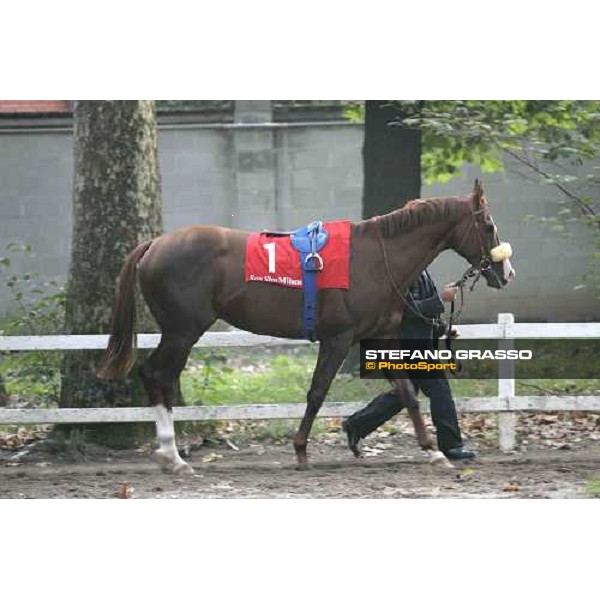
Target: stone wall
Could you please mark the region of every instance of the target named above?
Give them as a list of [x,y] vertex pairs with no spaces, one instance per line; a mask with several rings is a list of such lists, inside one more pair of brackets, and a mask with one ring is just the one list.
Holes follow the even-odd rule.
[[[314,219],[359,219],[362,181],[362,125],[342,121],[339,109],[303,106],[295,114],[293,106],[272,104],[260,101],[236,102],[230,116],[215,124],[191,114],[160,118],[159,139],[166,230],[171,230],[191,224],[217,224],[252,230],[296,227]],[[550,188],[527,180],[519,174],[517,166],[508,162],[506,172],[482,177],[502,237],[514,243],[517,278],[507,291],[497,292],[480,286],[469,296],[463,322],[487,322],[495,319],[496,312],[514,312],[519,320],[556,321],[600,319],[600,305],[589,292],[575,290],[587,268],[586,261],[592,255],[591,242],[582,231],[575,242],[564,241],[535,222],[527,223],[526,215],[552,216],[559,196]],[[73,162],[71,127],[68,117],[22,121],[0,119],[0,248],[10,241],[31,243],[36,255],[17,264],[24,271],[36,271],[51,279],[65,280],[70,251]],[[462,176],[444,185],[424,186],[423,196],[466,194],[471,190],[474,178],[481,175],[476,168],[466,168]],[[432,270],[439,283],[456,278],[466,268],[463,260],[448,253],[437,260]],[[9,310],[7,290],[0,285],[0,315]]]

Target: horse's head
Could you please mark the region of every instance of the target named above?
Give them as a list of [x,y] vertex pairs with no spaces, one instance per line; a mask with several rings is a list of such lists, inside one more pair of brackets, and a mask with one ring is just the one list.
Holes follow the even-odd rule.
[[475,269],[480,269],[487,282],[488,286],[499,289],[510,283],[515,276],[515,272],[509,259],[513,253],[510,244],[500,241],[497,228],[493,220],[480,182],[476,179],[473,193],[470,199],[470,211],[469,215],[456,230],[452,246],[458,253],[471,263]]

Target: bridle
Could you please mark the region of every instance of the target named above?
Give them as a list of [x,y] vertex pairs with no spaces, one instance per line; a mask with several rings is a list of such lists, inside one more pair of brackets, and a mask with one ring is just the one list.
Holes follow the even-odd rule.
[[[457,253],[461,249],[474,226],[477,233],[482,258],[477,266],[471,265],[452,286],[459,288],[461,300],[458,312],[455,311],[455,300],[451,301],[450,313],[448,317],[448,331],[451,331],[453,324],[457,323],[462,313],[464,306],[464,290],[469,279],[473,279],[469,292],[473,291],[483,272],[491,269],[492,261],[490,252],[485,250],[485,245],[477,223],[476,215],[489,211],[487,207],[471,211],[471,221],[460,243],[456,249]],[[429,318],[413,307],[414,302],[409,302],[406,295],[402,293],[395,281],[393,276],[380,225],[380,218],[376,216],[372,218],[375,223],[387,275],[393,290],[411,312],[430,325],[438,325],[440,320]],[[408,298],[412,299],[411,292],[407,290]]]
[[480,209],[471,211],[471,221],[461,241],[455,250],[459,253],[474,226],[479,244],[481,258],[479,264],[475,267],[471,265],[465,272],[461,278],[456,283],[456,285],[464,285],[469,278],[477,276],[470,290],[472,290],[484,271],[491,269],[492,261],[490,250],[486,250],[480,229],[477,225],[477,215],[488,213],[488,206]]

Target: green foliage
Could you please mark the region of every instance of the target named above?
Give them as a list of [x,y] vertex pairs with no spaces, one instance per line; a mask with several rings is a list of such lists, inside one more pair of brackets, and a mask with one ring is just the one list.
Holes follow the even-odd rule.
[[[38,273],[28,272],[22,273],[16,272],[14,263],[17,256],[26,257],[32,254],[32,248],[28,245],[11,242],[5,248],[4,255],[0,257],[0,279],[8,289],[12,300],[17,309],[14,314],[4,320],[0,329],[0,335],[40,335],[55,332],[62,327],[66,299],[65,290],[55,282],[43,280]],[[50,403],[56,402],[60,391],[60,368],[62,360],[62,352],[25,352],[8,354],[0,362],[0,377],[4,382],[9,393],[25,397],[43,398]]]
[[[560,163],[564,166],[579,167],[597,156],[600,139],[600,103],[593,101],[531,101],[527,100],[489,101],[457,101],[401,102],[397,104],[410,114],[401,121],[406,125],[420,127],[423,132],[423,157],[425,177],[428,182],[438,181],[457,173],[457,167],[467,162],[481,165],[483,170],[497,170],[502,168],[501,150],[517,152],[524,163],[534,169],[538,160]],[[554,174],[548,173],[545,177],[546,183],[579,181],[580,177],[576,173]],[[583,178],[589,182],[597,180],[596,175],[588,174]]]
[[246,362],[240,363],[235,366],[229,364],[224,357],[203,357],[205,361],[199,362],[196,352],[182,376],[182,393],[187,403],[210,405],[233,404],[299,402],[305,401],[306,394],[310,381],[311,370],[314,366],[314,356],[305,354],[292,357],[285,355],[270,356],[260,363]]
[[0,377],[3,381],[9,394],[13,394],[23,398],[43,399],[48,405],[55,405],[58,401],[61,381],[60,374],[60,369],[62,353],[58,352],[26,352],[22,353],[15,353],[2,357],[0,364]]
[[344,107],[343,114],[344,117],[353,123],[359,123],[364,121],[365,115],[364,103],[351,102]]
[[593,498],[600,498],[600,478],[593,478],[587,482],[585,492],[586,496]]
[[[218,405],[305,402],[317,356],[317,347],[309,346],[275,353],[267,352],[258,354],[242,350],[221,351],[217,356],[200,351],[194,351],[181,378],[183,396],[187,404]],[[332,402],[367,400],[388,387],[387,382],[375,380],[364,380],[348,376],[338,375],[332,385],[327,398]]]
[[47,333],[55,333],[62,328],[66,299],[66,295],[64,287],[51,280],[44,280],[38,272],[17,272],[14,266],[16,256],[27,257],[33,254],[31,246],[12,242],[5,246],[4,256],[0,256],[0,278],[9,291],[12,302],[18,308],[17,312],[5,321],[0,331],[0,335],[39,335]]

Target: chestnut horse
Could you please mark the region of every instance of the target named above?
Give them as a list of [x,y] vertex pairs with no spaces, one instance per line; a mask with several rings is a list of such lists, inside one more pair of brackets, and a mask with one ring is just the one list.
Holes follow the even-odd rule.
[[[196,226],[182,229],[142,243],[128,256],[118,278],[109,343],[97,371],[98,377],[118,379],[126,377],[134,364],[135,284],[137,276],[145,300],[162,332],[160,343],[141,367],[141,374],[149,401],[156,411],[157,435],[160,446],[154,457],[159,463],[175,472],[193,471],[179,455],[175,442],[172,409],[178,379],[195,342],[219,318],[239,328],[256,333],[289,338],[302,337],[302,290],[245,281],[245,251],[248,232],[220,227]],[[351,346],[361,339],[389,337],[397,331],[405,308],[404,294],[408,284],[444,250],[453,249],[484,275],[488,285],[498,289],[509,283],[514,274],[509,258],[511,252],[499,252],[509,244],[501,244],[480,184],[477,180],[471,196],[415,200],[388,214],[355,223],[351,226],[350,290],[324,289],[319,292],[316,336],[319,343],[318,357],[307,399],[305,413],[293,441],[298,463],[307,463],[307,441],[314,420],[328,392],[331,383]],[[409,411],[420,447],[428,452],[431,460],[443,460],[424,424],[412,386],[407,378],[395,373],[389,376],[396,393]]]

